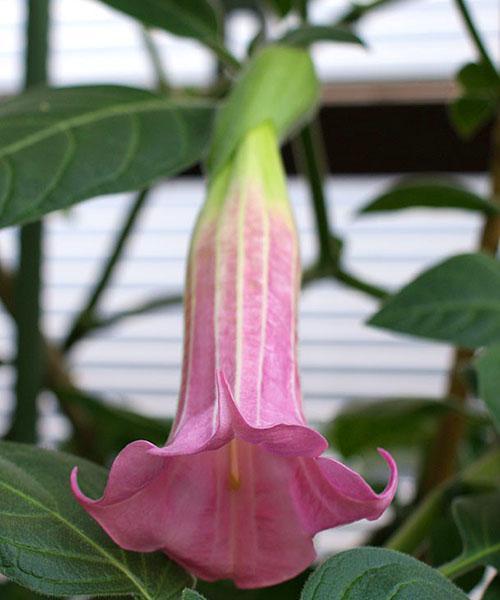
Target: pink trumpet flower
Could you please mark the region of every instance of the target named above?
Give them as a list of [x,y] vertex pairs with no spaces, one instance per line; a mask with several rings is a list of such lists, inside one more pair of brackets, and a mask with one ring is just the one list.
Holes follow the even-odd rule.
[[363,519],[376,520],[390,504],[397,486],[397,468],[389,453],[380,450],[392,473],[385,491],[377,495],[362,477],[336,460],[320,456],[327,446],[326,439],[305,424],[298,373],[296,325],[300,272],[297,235],[287,197],[286,184],[273,127],[265,123],[248,133],[225,168],[212,181],[207,199],[197,223],[190,250],[185,301],[185,336],[183,369],[178,413],[169,439],[162,449],[144,440],[131,443],[115,458],[103,496],[95,501],[85,496],[78,486],[76,468],[72,474],[72,489],[78,501],[121,548],[143,552],[160,550],[198,577],[208,580],[231,579],[242,589],[273,585],[294,576],[311,564],[315,557],[312,537],[319,531]]

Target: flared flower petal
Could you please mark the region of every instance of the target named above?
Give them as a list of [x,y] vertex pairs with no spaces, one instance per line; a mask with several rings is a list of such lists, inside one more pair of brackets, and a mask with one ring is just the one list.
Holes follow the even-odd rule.
[[121,547],[138,551],[162,550],[197,576],[210,580],[232,578],[238,586],[250,588],[271,585],[296,575],[310,564],[315,556],[312,538],[319,531],[365,518],[377,519],[391,502],[397,487],[397,466],[386,452],[380,451],[392,472],[386,490],[377,495],[359,475],[337,461],[321,456],[327,445],[325,439],[304,422],[297,364],[296,324],[300,271],[297,235],[286,194],[285,181],[273,128],[265,124],[248,133],[232,159],[213,181],[193,237],[188,265],[185,305],[185,336],[182,381],[177,416],[169,439],[162,449],[142,440],[128,445],[114,461],[102,499],[88,499],[78,487],[76,469],[71,476],[75,497]]

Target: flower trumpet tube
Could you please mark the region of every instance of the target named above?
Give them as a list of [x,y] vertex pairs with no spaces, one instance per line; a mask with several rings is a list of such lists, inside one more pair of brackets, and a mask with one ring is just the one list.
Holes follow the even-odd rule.
[[247,134],[228,163],[212,180],[207,199],[197,222],[189,255],[185,302],[185,333],[183,371],[178,411],[171,435],[162,449],[144,440],[131,443],[115,458],[103,496],[97,500],[88,499],[78,488],[76,468],[72,475],[72,487],[77,500],[121,548],[143,552],[161,550],[195,575],[208,580],[231,578],[241,588],[268,586],[295,576],[315,559],[312,537],[319,531],[361,519],[377,519],[392,501],[397,485],[397,468],[389,454],[380,450],[392,473],[385,491],[377,495],[359,475],[335,460],[321,456],[327,445],[323,437],[305,424],[298,373],[296,328],[300,270],[297,235],[286,192],[286,184],[273,127],[264,123]]

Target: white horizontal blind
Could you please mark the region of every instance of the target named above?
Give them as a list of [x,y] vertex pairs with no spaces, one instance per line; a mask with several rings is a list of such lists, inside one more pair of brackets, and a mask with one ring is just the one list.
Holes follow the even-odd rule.
[[[351,45],[333,44],[318,44],[313,52],[320,76],[327,81],[449,79],[461,64],[474,59],[475,55],[452,0],[399,0],[365,17],[359,31],[370,47],[368,51]],[[51,40],[51,80],[57,85],[104,82],[122,83],[132,85],[153,85],[154,77],[143,48],[139,29],[131,19],[95,0],[52,0],[53,29]],[[214,62],[209,53],[196,42],[157,32],[155,36],[170,79],[175,84],[208,84],[214,71]],[[24,0],[0,0],[0,94],[13,93],[19,89],[22,79],[22,63]],[[499,57],[500,5],[497,0],[469,0],[473,14],[493,55]],[[257,23],[249,14],[241,11],[234,14],[228,28],[229,45],[241,57],[248,42],[256,32]],[[318,0],[312,2],[311,19],[317,22],[330,23],[348,4],[342,0]]]

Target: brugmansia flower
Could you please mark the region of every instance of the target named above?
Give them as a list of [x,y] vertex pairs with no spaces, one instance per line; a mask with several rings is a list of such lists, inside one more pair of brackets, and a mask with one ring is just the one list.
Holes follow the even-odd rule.
[[397,484],[397,469],[388,453],[380,451],[392,471],[387,489],[378,496],[359,475],[332,458],[320,457],[327,445],[324,437],[306,425],[302,411],[297,362],[296,317],[300,275],[297,236],[290,208],[274,130],[265,123],[248,133],[228,165],[215,177],[197,224],[190,251],[185,302],[185,337],[183,371],[178,412],[169,441],[161,449],[146,441],[135,441],[121,452],[113,464],[103,497],[97,500],[88,499],[78,488],[76,468],[72,475],[72,487],[77,500],[122,548],[144,552],[161,550],[196,575],[208,580],[231,578],[242,588],[266,586],[288,579],[305,569],[315,557],[312,539],[316,532],[364,518],[377,519],[392,500]]

